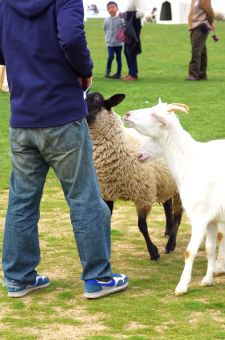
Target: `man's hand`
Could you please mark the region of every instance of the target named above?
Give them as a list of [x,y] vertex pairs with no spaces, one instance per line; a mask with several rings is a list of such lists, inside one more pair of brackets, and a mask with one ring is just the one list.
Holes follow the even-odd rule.
[[86,79],[78,77],[78,79],[83,89],[83,91],[86,91],[89,86],[90,86],[92,81],[92,77]]
[[213,23],[211,26],[211,28],[214,32],[216,28]]
[[122,18],[123,18],[123,13],[121,12],[119,12],[119,17]]

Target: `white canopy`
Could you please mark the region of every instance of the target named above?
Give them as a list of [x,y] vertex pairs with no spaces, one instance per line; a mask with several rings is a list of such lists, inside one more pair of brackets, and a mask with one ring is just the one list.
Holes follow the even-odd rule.
[[188,22],[188,17],[190,10],[190,3],[182,1],[176,0],[171,0],[165,1],[160,1],[160,3],[158,8],[157,19],[157,23],[162,24],[187,24]]

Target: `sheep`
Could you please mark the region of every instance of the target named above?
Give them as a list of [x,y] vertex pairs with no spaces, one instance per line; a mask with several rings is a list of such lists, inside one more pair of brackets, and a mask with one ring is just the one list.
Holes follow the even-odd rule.
[[225,22],[225,15],[221,12],[215,10],[213,11],[214,13],[214,20],[221,21]]
[[[192,226],[192,234],[190,242],[185,253],[185,266],[179,283],[175,290],[175,295],[182,295],[186,293],[191,277],[193,262],[207,228],[206,247],[208,262],[208,266],[206,275],[201,282],[201,286],[211,286],[213,282],[213,275],[220,274],[225,272],[225,242],[224,238],[225,228],[225,186],[224,163],[223,155],[225,148],[225,140],[218,140],[205,143],[196,142],[182,127],[173,111],[178,110],[188,113],[186,105],[180,104],[164,104],[160,101],[158,105],[148,109],[132,111],[128,112],[124,117],[124,121],[127,125],[135,128],[138,132],[155,139],[162,148],[170,170],[178,187],[183,206]],[[217,263],[215,260],[216,240],[217,234],[220,248]],[[219,223],[219,234],[218,231],[218,221]]]
[[[136,159],[136,154],[144,138],[133,129],[125,128],[120,116],[115,113],[112,108],[120,103],[126,96],[122,94],[117,94],[105,101],[101,93],[95,92],[87,95],[87,104],[89,113],[87,120],[93,143],[93,159],[100,185],[102,196],[108,205],[112,214],[113,206],[113,202],[118,199],[125,201],[129,200],[135,202],[138,219],[138,226],[145,239],[151,260],[160,261],[160,256],[157,248],[152,242],[149,236],[148,232],[146,219],[152,208],[152,204],[156,202],[163,203],[167,219],[165,235],[170,234],[168,242],[166,246],[166,253],[172,253],[176,245],[176,236],[183,211],[175,183],[168,169],[165,159],[158,160],[153,163],[143,167]],[[171,207],[171,197],[173,197],[173,213]]]

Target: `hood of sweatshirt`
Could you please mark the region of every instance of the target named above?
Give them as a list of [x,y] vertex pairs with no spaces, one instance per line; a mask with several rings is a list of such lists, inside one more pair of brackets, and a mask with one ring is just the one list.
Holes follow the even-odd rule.
[[56,0],[19,0],[21,1],[15,0],[6,0],[6,1],[10,7],[11,6],[14,9],[19,13],[24,16],[28,18],[33,18],[37,16],[41,13],[51,4]]

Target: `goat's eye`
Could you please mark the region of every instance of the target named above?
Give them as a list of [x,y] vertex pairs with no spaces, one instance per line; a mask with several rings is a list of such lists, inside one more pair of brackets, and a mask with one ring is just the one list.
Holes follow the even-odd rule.
[[152,118],[155,118],[154,113],[151,114]]

